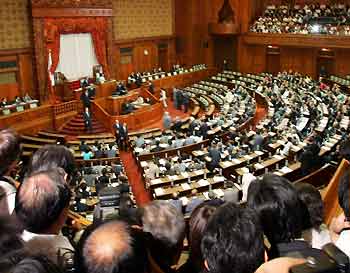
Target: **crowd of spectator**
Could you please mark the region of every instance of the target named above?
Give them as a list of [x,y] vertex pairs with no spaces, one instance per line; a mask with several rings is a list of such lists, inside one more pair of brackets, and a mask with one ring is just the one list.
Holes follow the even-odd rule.
[[[325,225],[322,199],[318,190],[310,184],[293,184],[284,177],[269,173],[258,177],[245,175],[242,180],[242,197],[230,199],[227,193],[222,200],[210,191],[208,200],[198,197],[195,188],[191,192],[192,198],[184,210],[176,192],[169,201],[154,200],[140,208],[135,207],[126,175],[120,162],[108,165],[77,167],[72,151],[62,145],[45,146],[35,152],[25,169],[25,176],[18,181],[14,181],[10,175],[18,164],[21,149],[18,135],[13,130],[2,130],[0,137],[0,272],[42,272],[121,273],[149,273],[154,272],[175,273],[193,273],[197,272],[220,273],[232,272],[243,273],[288,271],[289,267],[304,263],[308,260],[316,261],[326,255],[322,249],[332,242],[350,258],[350,221],[349,171],[339,180],[338,199],[342,212],[329,226]],[[207,149],[208,161],[185,154],[163,159],[153,158],[145,174],[150,179],[167,175],[176,175],[184,172],[205,169],[214,171],[220,161],[243,155],[249,152],[262,150],[273,138],[264,138],[270,133],[287,138],[280,154],[288,155],[292,145],[307,137],[312,141],[302,155],[301,164],[313,163],[318,166],[322,165],[321,159],[317,157],[322,140],[321,136],[296,128],[303,112],[307,110],[313,128],[321,117],[314,96],[333,105],[335,109],[329,109],[329,122],[334,125],[328,131],[335,130],[341,134],[342,142],[339,153],[343,157],[349,159],[350,144],[347,137],[347,131],[339,125],[344,115],[350,113],[349,101],[336,86],[332,89],[312,86],[313,93],[306,91],[312,81],[299,75],[280,73],[276,78],[266,77],[257,87],[257,91],[266,96],[275,108],[276,114],[249,139],[247,131],[237,132],[233,129],[225,139],[214,137]],[[141,134],[133,144],[138,154],[154,146],[149,152],[188,145],[208,139],[209,130],[247,120],[255,106],[253,98],[239,86],[231,90],[225,90],[228,105],[221,113],[200,119],[190,118],[186,129],[181,128],[184,124],[179,118],[169,124],[173,131],[166,131],[156,139],[144,139]],[[83,214],[93,210],[92,224],[81,232],[73,233],[77,226],[68,218],[69,210]],[[118,150],[118,144],[96,143],[92,146],[82,143],[80,150],[87,154],[93,151],[95,156],[101,152],[103,157]],[[107,210],[101,202],[111,194],[115,194],[116,188],[120,200],[118,212]],[[179,265],[179,258],[184,246],[185,240],[190,252],[183,265]],[[117,121],[115,126],[117,141],[121,141],[120,132],[128,130]],[[238,118],[238,109],[241,104],[248,105],[246,113]],[[277,128],[280,123],[287,116],[289,128]],[[304,166],[308,172],[315,166]]]
[[[61,233],[65,228],[68,215],[68,209],[72,206],[78,210],[77,200],[87,198],[86,186],[81,184],[76,189],[77,173],[73,155],[64,146],[44,147],[35,154],[29,163],[25,177],[18,187],[8,175],[17,162],[20,151],[20,144],[17,136],[12,130],[2,130],[0,134],[0,158],[1,162],[0,201],[0,272],[77,272],[85,273],[110,272],[136,273],[143,272],[203,272],[223,273],[232,271],[246,273],[261,272],[271,267],[276,269],[282,266],[286,272],[289,267],[306,262],[311,257],[317,260],[325,253],[321,250],[324,246],[333,241],[346,255],[350,256],[349,241],[349,178],[347,173],[340,181],[338,193],[339,203],[344,212],[328,227],[323,224],[323,204],[319,191],[309,184],[298,184],[294,185],[284,178],[273,174],[267,174],[251,182],[248,191],[246,203],[218,202],[214,199],[199,202],[192,208],[187,227],[183,214],[173,203],[164,201],[153,201],[139,209],[128,206],[121,208],[118,215],[111,216],[108,220],[97,220],[74,239]],[[186,238],[189,245],[189,257],[181,267],[176,267]],[[103,167],[102,175],[97,178],[98,183],[109,183],[108,171]],[[289,258],[294,256],[297,251],[299,259]],[[119,173],[121,184],[125,178]]]
[[347,35],[350,35],[350,9],[348,5],[340,4],[336,4],[328,5],[317,3],[303,6],[297,5],[291,7],[284,5],[279,6],[271,5],[267,7],[263,15],[258,18],[250,27],[250,31],[261,33],[284,33],[307,34]]

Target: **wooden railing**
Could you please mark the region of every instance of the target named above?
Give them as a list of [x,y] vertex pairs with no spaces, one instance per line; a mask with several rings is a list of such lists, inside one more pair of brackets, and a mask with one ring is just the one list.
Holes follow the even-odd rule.
[[325,222],[328,226],[329,225],[333,217],[335,217],[339,215],[341,211],[341,208],[339,207],[338,200],[338,188],[339,182],[341,178],[348,169],[349,169],[350,165],[349,161],[343,159],[338,168],[336,172],[329,183],[323,195],[324,210],[325,218]]
[[53,106],[54,116],[59,116],[57,115],[64,114],[70,112],[78,111],[78,101],[74,100],[74,101],[67,102],[65,103],[57,104]]

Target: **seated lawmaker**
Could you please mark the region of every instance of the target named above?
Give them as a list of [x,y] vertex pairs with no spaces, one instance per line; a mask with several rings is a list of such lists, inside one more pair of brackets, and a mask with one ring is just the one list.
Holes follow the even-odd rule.
[[0,106],[3,107],[8,105],[8,102],[6,97],[4,97],[1,101]]
[[122,96],[127,94],[128,92],[126,88],[123,84],[122,82],[119,82],[116,87],[115,91],[111,94],[114,96]]
[[135,106],[129,101],[123,103],[121,109],[122,107],[121,113],[122,115],[126,115],[134,111],[135,110]]
[[25,102],[29,102],[33,100],[27,92],[23,98],[24,103]]

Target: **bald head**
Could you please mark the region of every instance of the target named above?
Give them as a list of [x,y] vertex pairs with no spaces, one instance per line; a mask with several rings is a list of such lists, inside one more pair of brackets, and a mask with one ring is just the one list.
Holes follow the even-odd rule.
[[105,273],[109,272],[122,273],[141,273],[145,272],[147,258],[145,247],[143,243],[143,239],[140,231],[129,228],[127,224],[121,221],[112,221],[103,224],[97,227],[93,227],[87,230],[79,243],[76,255],[76,263],[78,268],[78,272],[93,273]]
[[51,170],[47,171],[35,173],[25,179],[18,190],[16,197],[16,203],[15,208],[17,217],[28,231],[36,233],[42,233],[47,232],[52,225],[57,222],[66,208],[68,207],[71,195],[68,187],[61,172],[57,170]]

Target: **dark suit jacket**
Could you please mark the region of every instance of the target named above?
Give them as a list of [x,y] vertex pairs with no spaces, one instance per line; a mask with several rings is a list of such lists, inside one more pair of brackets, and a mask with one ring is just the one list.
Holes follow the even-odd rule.
[[208,133],[208,124],[207,126],[206,122],[203,122],[200,127],[200,131],[199,129],[201,136],[203,136],[203,138],[206,138]]
[[85,94],[85,93],[86,92],[82,93],[80,98],[83,104],[84,108],[86,107],[90,107],[91,102],[90,101],[90,97]]
[[126,138],[127,140],[128,134],[128,129],[126,126],[124,129],[124,126],[121,126],[120,129],[120,137],[125,140]]
[[209,152],[209,156],[211,157],[212,161],[210,162],[212,166],[215,166],[216,167],[219,163],[221,159],[220,152],[216,149],[210,149]]
[[120,123],[118,126],[115,124],[114,123],[113,128],[114,128],[116,137],[120,138],[121,134],[121,129],[122,125]]

